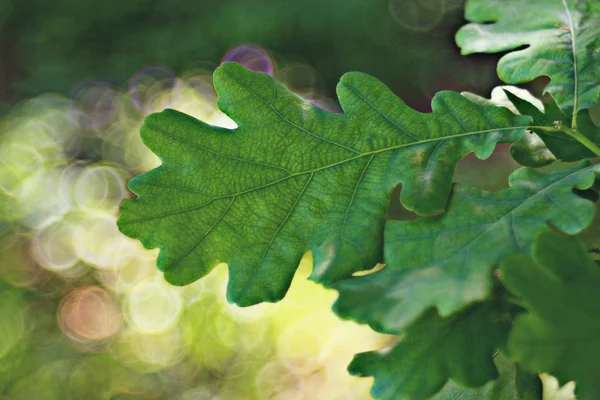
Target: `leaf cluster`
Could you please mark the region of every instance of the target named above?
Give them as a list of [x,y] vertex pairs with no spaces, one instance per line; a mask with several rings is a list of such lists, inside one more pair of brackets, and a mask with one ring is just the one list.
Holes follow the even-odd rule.
[[[491,99],[446,91],[434,95],[431,113],[423,114],[408,107],[377,79],[355,72],[344,75],[336,88],[343,114],[328,113],[310,104],[265,74],[251,72],[234,63],[223,64],[214,74],[220,109],[236,122],[237,129],[216,128],[171,109],[148,117],[141,131],[143,142],[162,159],[162,166],[132,179],[128,186],[139,198],[122,203],[119,229],[151,248],[160,247],[158,266],[172,284],[186,285],[206,275],[221,262],[229,264],[228,300],[244,307],[284,297],[301,257],[310,250],[315,261],[311,279],[340,292],[333,310],[341,317],[369,324],[374,330],[399,336],[398,342],[386,350],[357,354],[349,367],[350,374],[375,377],[372,395],[382,399],[540,399],[543,391],[538,372],[549,372],[562,382],[575,381],[577,394],[583,399],[600,398],[600,386],[595,376],[600,366],[599,314],[600,269],[587,253],[592,246],[579,238],[594,221],[598,168],[590,159],[600,154],[600,128],[593,123],[589,109],[598,103],[600,92],[600,12],[592,0],[536,0],[528,1],[470,0],[465,8],[469,23],[455,36],[464,53],[510,51],[498,63],[499,77],[509,84],[524,83],[542,75],[550,77],[545,102],[518,88],[507,86],[494,91]],[[508,188],[490,193],[472,185],[451,183],[456,163],[470,152],[485,160],[499,143],[510,143],[512,157],[524,166],[511,174]],[[400,203],[419,218],[396,222],[385,217],[393,187],[402,183]],[[379,263],[386,266],[360,275]]]

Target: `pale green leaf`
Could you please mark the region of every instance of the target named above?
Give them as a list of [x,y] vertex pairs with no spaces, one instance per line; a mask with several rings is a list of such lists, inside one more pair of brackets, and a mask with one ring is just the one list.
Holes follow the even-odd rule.
[[[555,99],[561,110],[568,114],[582,110],[598,102],[600,91],[600,13],[595,0],[469,0],[466,6],[465,17],[472,23],[463,27],[457,32],[456,40],[464,55],[481,52],[492,53],[514,50],[502,57],[498,65],[498,76],[504,81],[511,84],[525,83],[541,76],[549,76],[551,80],[546,89]],[[518,50],[522,45],[527,48]]]
[[[461,94],[477,104],[502,106],[507,108],[516,114],[529,116],[533,118],[532,126],[519,142],[511,146],[511,154],[516,161],[522,165],[532,167],[539,167],[547,165],[557,160],[568,162],[579,161],[596,155],[574,138],[561,131],[550,131],[536,127],[553,128],[557,122],[567,126],[571,125],[571,117],[560,110],[552,98],[547,104],[543,104],[540,100],[534,97],[529,91],[512,86],[500,86],[493,89],[490,100],[465,91]],[[589,109],[580,111],[576,118],[579,132],[598,145],[600,145],[600,127],[596,126],[592,120]]]
[[542,382],[543,388],[543,400],[574,400],[576,399],[574,391],[576,385],[572,381],[562,386],[560,384],[556,378],[550,375],[545,373],[541,373],[540,378]]
[[531,132],[527,132],[519,142],[510,147],[510,153],[514,160],[521,165],[536,168],[542,167],[550,164],[557,160],[556,158],[548,148],[541,138],[535,133]]
[[489,99],[470,92],[462,92],[461,94],[466,97],[471,101],[477,104],[484,105],[491,105],[505,107],[516,114],[520,114],[519,111],[507,95],[507,92],[516,96],[526,101],[535,107],[542,113],[544,110],[544,106],[541,100],[538,99],[527,90],[514,86],[508,85],[504,85],[493,88]]
[[[548,150],[559,160],[567,162],[577,161],[595,156],[595,154],[574,138],[561,131],[555,131],[551,132],[535,128],[531,128],[539,137]],[[534,126],[540,126],[553,127],[557,121],[566,126],[570,126],[571,122],[571,118],[562,112],[552,99],[549,103],[545,104],[544,109],[539,110],[537,106],[533,106],[528,100],[521,97],[510,92],[506,92],[507,97],[518,110],[520,114],[532,117]],[[600,128],[595,125],[590,117],[589,110],[585,109],[578,113],[576,118],[577,122],[578,131],[596,144],[600,146]],[[518,161],[525,154],[530,154],[541,147],[538,142],[528,148],[524,148],[523,144],[529,135],[525,135],[523,139],[516,145],[512,147],[512,155]]]

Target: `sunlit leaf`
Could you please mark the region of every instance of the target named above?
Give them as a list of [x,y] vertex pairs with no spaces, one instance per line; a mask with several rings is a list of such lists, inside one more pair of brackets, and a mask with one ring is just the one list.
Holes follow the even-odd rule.
[[[513,86],[500,86],[493,89],[489,99],[467,92],[461,94],[477,104],[503,106],[520,115],[527,115],[533,118],[532,126],[519,142],[511,146],[511,155],[521,165],[532,167],[539,167],[547,165],[557,160],[569,162],[576,161],[596,156],[589,149],[572,137],[561,131],[550,131],[536,127],[552,128],[558,123],[568,126],[571,124],[571,118],[558,108],[555,102],[551,97],[546,105],[526,90]],[[600,127],[596,126],[592,120],[589,110],[585,109],[578,113],[577,118],[578,131],[596,144],[600,145]]]
[[125,234],[140,239],[147,248],[161,248],[158,263],[170,283],[185,285],[205,275],[219,262],[228,262],[230,272],[228,299],[240,305],[279,300],[284,296],[301,257],[308,249],[313,252],[315,262],[312,279],[325,283],[345,277],[360,269],[369,269],[382,259],[383,226],[390,193],[399,181],[403,183],[401,201],[406,208],[421,214],[430,214],[445,209],[455,164],[471,151],[481,158],[489,157],[498,142],[516,142],[521,138],[530,117],[517,116],[502,108],[476,106],[458,93],[442,92],[433,97],[431,114],[422,114],[408,107],[378,80],[360,73],[347,73],[338,85],[338,95],[344,114],[329,113],[315,107],[294,94],[265,74],[252,72],[235,63],[225,63],[215,73],[215,85],[219,95],[219,107],[237,123],[238,129],[231,130],[210,126],[183,114],[170,110],[148,117],[142,129],[144,143],[161,158],[163,165],[130,181],[129,187],[139,198],[122,204],[119,226]]
[[[516,108],[517,103],[511,100],[517,99],[530,107],[535,115],[545,112],[543,103],[528,91],[524,89],[513,86],[498,86],[492,90],[490,99],[485,98],[470,92],[464,92],[461,94],[477,104],[486,105],[493,105],[506,107],[516,114],[531,115],[526,112],[530,109],[521,109]],[[535,133],[529,130],[520,141],[512,145],[510,151],[513,158],[520,164],[524,166],[535,167],[540,167],[550,164],[556,160],[555,155],[547,148],[545,142]],[[542,122],[534,120],[533,125],[538,125]],[[550,122],[547,126],[552,127],[554,123]],[[563,133],[562,136],[567,137]]]

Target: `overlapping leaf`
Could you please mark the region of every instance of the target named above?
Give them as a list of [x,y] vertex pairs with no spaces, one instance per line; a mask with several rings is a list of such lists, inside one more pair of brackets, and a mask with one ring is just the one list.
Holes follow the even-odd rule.
[[458,385],[454,381],[450,381],[430,400],[538,400],[542,399],[542,383],[538,375],[524,370],[515,363],[509,360],[498,351],[494,356],[494,363],[499,373],[498,379],[490,382],[481,387],[473,388],[469,388]]
[[300,259],[306,251],[312,250],[315,262],[312,279],[326,283],[348,276],[358,270],[370,268],[382,259],[383,226],[391,189],[399,182],[403,183],[402,202],[406,208],[426,215],[445,208],[455,163],[471,151],[481,158],[489,157],[498,142],[517,142],[531,118],[514,115],[504,108],[477,106],[457,93],[443,92],[433,97],[431,114],[423,114],[409,108],[378,80],[359,73],[345,74],[338,86],[338,96],[345,114],[334,114],[318,109],[292,93],[265,74],[252,72],[235,63],[226,63],[215,71],[215,85],[219,95],[219,107],[237,123],[238,129],[230,130],[210,126],[178,112],[169,110],[148,117],[142,129],[143,142],[161,158],[163,165],[132,180],[129,187],[139,198],[122,204],[119,226],[123,233],[141,240],[146,247],[161,249],[158,262],[168,281],[182,286],[206,275],[219,262],[228,262],[230,272],[228,299],[241,305],[278,300],[285,294]]
[[537,98],[527,90],[516,86],[508,85],[504,85],[493,88],[489,99],[470,92],[462,92],[461,94],[476,104],[485,105],[492,105],[505,107],[518,115],[519,111],[508,97],[507,94],[511,94],[525,100],[538,110],[543,112],[544,106],[541,100]]
[[[503,106],[518,114],[531,116],[533,128],[517,143],[511,146],[511,154],[516,161],[525,166],[534,167],[539,167],[550,164],[557,159],[566,162],[577,161],[595,156],[596,155],[574,138],[561,131],[549,131],[545,129],[538,129],[537,127],[553,128],[557,121],[566,126],[570,126],[571,118],[561,111],[552,99],[545,105],[526,90],[511,86],[500,86],[492,89],[491,98],[487,99],[468,92],[461,94],[477,104]],[[600,127],[596,126],[592,120],[588,109],[580,111],[577,116],[577,122],[578,130],[591,141],[600,146]]]
[[[577,161],[595,156],[596,155],[574,138],[561,131],[555,132],[549,132],[544,130],[533,128],[532,130],[538,135],[548,149],[557,159],[568,162]],[[507,90],[506,95],[522,115],[527,115],[533,117],[533,126],[541,126],[552,127],[557,121],[566,126],[570,126],[571,122],[571,118],[562,112],[558,107],[554,101],[552,101],[545,105],[544,109],[540,110],[529,102],[512,93]],[[577,116],[577,130],[597,145],[600,145],[600,128],[593,123],[588,110],[582,110]],[[523,148],[517,147],[513,154],[518,162],[522,157],[520,152],[525,151],[531,154],[531,150],[535,150],[537,148]],[[529,135],[525,135],[524,140]]]
[[466,6],[466,19],[472,22],[459,30],[456,36],[456,40],[463,54],[482,52],[491,53],[517,49],[523,45],[527,48],[510,52],[501,59],[498,65],[498,75],[504,81],[511,84],[528,82],[539,76],[549,76],[551,80],[546,89],[556,101],[560,109],[569,115],[586,108],[597,102],[600,94],[599,78],[600,74],[600,14],[596,0],[469,0]]
[[514,253],[529,253],[535,237],[540,232],[548,229],[548,223],[570,234],[578,233],[590,224],[594,217],[595,208],[593,203],[576,195],[571,189],[585,189],[591,187],[600,166],[589,166],[589,162],[585,161],[574,167],[545,174],[524,167],[512,173],[509,179],[510,188],[496,192],[487,192],[470,185],[456,185],[447,212],[440,216],[409,221],[388,221],[385,234],[385,268],[372,274],[339,281],[333,286],[341,293],[333,308],[338,315],[371,325],[374,329],[389,333],[400,332],[429,307],[438,307],[441,316],[448,316],[472,302],[487,298],[492,291],[492,269],[502,258]]
[[600,305],[600,268],[588,255],[584,244],[574,237],[565,237],[555,232],[544,232],[537,240],[533,249],[533,259],[525,255],[519,255],[507,258],[501,265],[502,281],[509,290],[522,298],[522,303],[529,312],[517,317],[509,338],[508,348],[511,358],[533,371],[549,372],[563,382],[574,380],[576,384],[576,393],[580,399],[593,399],[600,398],[600,381],[597,374],[600,369]]
[[[535,114],[543,113],[544,109],[543,103],[528,91],[524,89],[513,86],[498,86],[492,90],[490,99],[485,98],[470,92],[462,92],[463,95],[476,104],[487,105],[493,105],[506,107],[516,114],[521,114],[528,115],[527,112],[522,113],[511,100],[509,96],[515,97],[527,104],[533,109]],[[534,132],[528,130],[520,141],[511,146],[510,152],[514,159],[521,165],[531,167],[539,167],[544,166],[556,161],[556,157],[547,147],[543,140]],[[539,125],[539,121],[534,120],[532,125]],[[553,123],[547,126],[552,127]]]
[[513,316],[501,292],[489,301],[477,304],[462,312],[447,318],[441,318],[433,309],[426,313],[410,326],[401,337],[400,342],[390,349],[357,354],[349,367],[350,374],[364,376],[374,376],[375,380],[371,393],[376,398],[385,400],[426,399],[438,392],[450,378],[461,385],[474,387],[481,386],[498,377],[498,372],[493,361],[494,350],[504,344],[510,327]]

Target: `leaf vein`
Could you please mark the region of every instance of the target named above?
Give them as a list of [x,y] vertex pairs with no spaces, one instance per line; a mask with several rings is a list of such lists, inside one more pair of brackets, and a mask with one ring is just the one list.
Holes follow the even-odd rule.
[[215,151],[205,147],[201,146],[196,143],[188,141],[173,135],[169,134],[163,130],[155,129],[155,131],[174,140],[178,142],[187,144],[197,149],[202,150],[220,157],[254,165],[276,169],[283,171],[289,174],[293,172],[281,167],[273,165],[244,159],[226,155]]
[[418,138],[413,135],[400,126],[381,111],[371,102],[366,98],[362,94],[352,87],[346,84],[343,84],[346,88],[353,92],[356,96],[371,107],[375,112],[381,116],[395,127],[414,140],[418,142]]
[[350,210],[354,201],[359,187],[366,172],[372,161],[375,156],[375,154],[373,154],[367,163],[360,176],[358,180],[350,200],[349,204],[347,208],[340,235],[340,239],[343,239],[345,229]]
[[274,106],[274,105],[267,102],[260,96],[254,91],[245,84],[232,75],[227,73],[231,79],[236,82],[255,97],[262,103],[270,108],[284,121],[295,128],[301,131],[310,136],[320,140],[344,149],[357,154],[361,154],[361,152],[357,150],[352,148],[325,138],[321,137],[298,125],[281,114]]
[[265,250],[262,255],[260,261],[256,265],[255,270],[259,268],[271,247],[272,244],[280,231],[285,224],[290,218],[291,214],[292,214],[301,198],[306,191],[311,181],[314,176],[314,173],[309,176],[306,184],[298,195],[295,201],[290,210],[273,235]]
[[207,231],[191,246],[189,250],[185,252],[174,262],[167,268],[174,268],[197,247],[204,238],[209,235],[218,224],[225,216],[235,201],[235,197],[233,197],[231,201],[221,215]]

